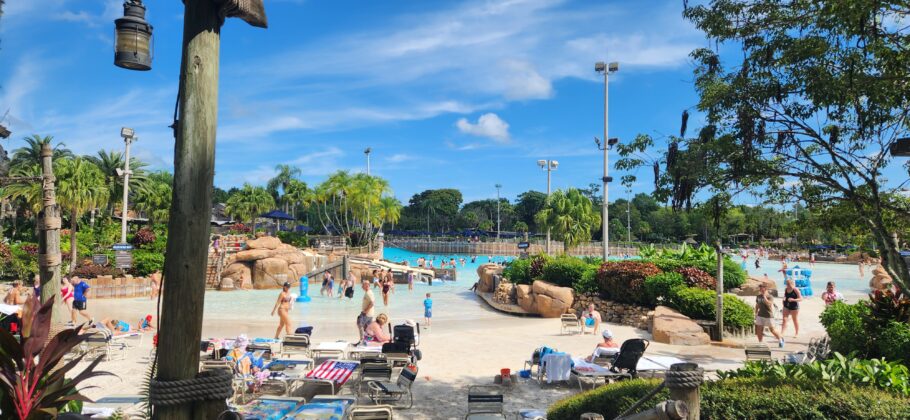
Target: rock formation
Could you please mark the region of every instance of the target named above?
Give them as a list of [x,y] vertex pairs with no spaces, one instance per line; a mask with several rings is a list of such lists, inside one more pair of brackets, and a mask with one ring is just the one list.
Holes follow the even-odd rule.
[[759,286],[764,283],[767,287],[770,295],[776,297],[778,296],[778,291],[777,286],[773,280],[756,277],[749,277],[740,287],[738,291],[734,293],[739,296],[757,296],[759,291]]
[[869,286],[872,290],[882,290],[890,288],[892,283],[892,278],[883,267],[879,265],[872,271],[873,277],[870,281]]
[[503,267],[497,264],[487,263],[479,266],[477,270],[479,278],[479,283],[477,289],[480,292],[487,293],[494,292],[493,287],[494,283],[493,278],[494,275],[502,275],[503,271]]
[[222,271],[222,279],[231,278],[234,288],[241,289],[261,289],[280,288],[285,280],[293,285],[297,285],[301,277],[307,273],[324,266],[329,262],[329,256],[319,255],[316,251],[308,249],[298,249],[291,245],[282,243],[277,237],[264,236],[246,242],[246,249],[228,256],[225,261],[225,267]]
[[679,345],[687,345],[687,346],[708,344],[711,338],[704,331],[701,326],[691,319],[672,309],[664,306],[657,306],[654,311],[653,317],[651,323],[650,328],[654,341],[668,344]]

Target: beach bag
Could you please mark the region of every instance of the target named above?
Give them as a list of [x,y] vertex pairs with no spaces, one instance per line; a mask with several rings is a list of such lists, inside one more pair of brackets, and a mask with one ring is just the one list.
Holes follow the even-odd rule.
[[300,326],[302,327],[298,327],[295,331],[295,334],[299,334],[312,335],[312,332],[314,328],[313,326]]
[[345,297],[349,298],[353,298],[354,294],[354,289],[353,287],[349,287],[347,288],[346,288],[344,293]]

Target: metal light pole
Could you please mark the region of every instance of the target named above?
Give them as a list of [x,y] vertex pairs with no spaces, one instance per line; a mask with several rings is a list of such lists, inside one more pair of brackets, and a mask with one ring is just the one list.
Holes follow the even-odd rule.
[[631,246],[631,224],[630,220],[631,220],[630,216],[631,204],[631,188],[627,188],[627,233],[629,246]]
[[125,143],[125,166],[123,170],[119,171],[123,177],[123,193],[121,217],[121,243],[127,243],[128,205],[129,179],[131,174],[130,165],[130,148],[131,144],[134,140],[138,140],[132,128],[124,127],[121,130],[121,135],[124,139]]
[[[558,161],[552,160],[538,160],[537,162],[539,166],[543,169],[547,171],[547,198],[549,199],[551,192],[551,172],[557,169],[558,165]],[[547,230],[545,250],[548,256],[550,254],[551,229],[548,226]]]
[[[368,253],[372,253],[372,227],[371,222],[367,221],[368,232],[367,236],[368,246]],[[369,177],[370,175],[370,158],[371,148],[367,147],[364,151],[366,158],[366,172]],[[370,205],[368,201],[368,207],[367,211],[368,219],[371,212]]]
[[497,241],[499,241],[500,237],[500,220],[501,222],[500,215],[500,190],[502,186],[501,184],[496,184],[495,186],[497,190]]
[[371,149],[372,148],[368,147],[364,150],[364,154],[366,155],[366,171],[367,175],[370,175],[370,159]]
[[604,261],[608,260],[609,252],[608,208],[609,194],[609,183],[612,179],[609,176],[609,148],[615,143],[614,139],[610,139],[608,135],[608,88],[609,74],[618,71],[619,67],[618,61],[607,64],[598,61],[595,65],[595,71],[604,73],[604,121],[603,138],[607,142],[602,149],[604,151],[603,166],[603,179],[602,177],[604,195],[602,206],[603,256]]

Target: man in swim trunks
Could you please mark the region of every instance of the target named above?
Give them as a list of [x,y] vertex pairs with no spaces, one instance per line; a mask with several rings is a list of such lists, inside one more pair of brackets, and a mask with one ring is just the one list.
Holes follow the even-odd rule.
[[602,320],[601,314],[596,310],[594,304],[589,304],[587,309],[582,313],[582,334],[586,333],[584,329],[589,327],[593,328],[593,332],[595,335],[598,331],[600,324]]

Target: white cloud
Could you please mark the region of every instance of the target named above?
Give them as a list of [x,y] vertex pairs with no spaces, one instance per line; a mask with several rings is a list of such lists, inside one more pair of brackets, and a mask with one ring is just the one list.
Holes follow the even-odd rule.
[[540,74],[534,67],[532,63],[522,60],[505,60],[501,65],[503,73],[508,75],[504,82],[505,88],[504,94],[507,99],[521,100],[526,99],[543,99],[550,98],[553,93],[551,82]]
[[386,158],[385,160],[390,163],[400,163],[408,161],[415,160],[416,157],[408,154],[402,153],[398,153],[393,155]]
[[475,136],[490,138],[499,143],[506,143],[510,140],[509,129],[509,124],[501,119],[495,113],[487,113],[480,116],[475,124],[464,118],[459,119],[456,123],[457,128],[463,133]]

